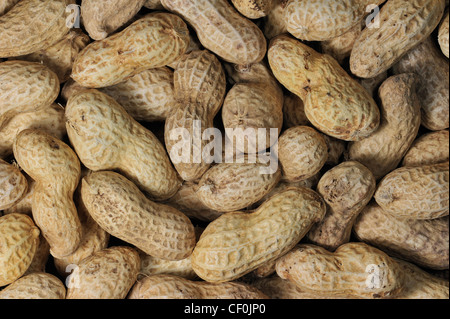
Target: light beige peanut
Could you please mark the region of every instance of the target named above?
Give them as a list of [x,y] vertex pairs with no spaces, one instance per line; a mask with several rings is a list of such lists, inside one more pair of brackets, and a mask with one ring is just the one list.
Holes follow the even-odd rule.
[[58,96],[60,89],[60,84],[57,75],[47,67],[38,63],[25,61],[8,61],[0,63],[0,81],[2,85],[0,89],[0,129],[2,129],[11,118],[20,113],[32,111],[45,107],[53,103]]
[[178,276],[186,279],[193,280],[199,279],[198,277],[192,268],[190,256],[184,259],[180,260],[168,260],[156,257],[140,252],[141,264],[140,273],[139,271],[138,281],[148,276],[163,274],[168,274]]
[[186,21],[191,25],[196,32],[199,40],[204,47],[228,62],[236,64],[245,65],[256,63],[262,60],[266,52],[266,41],[262,32],[255,24],[238,13],[232,5],[225,0],[161,0],[162,5],[168,10],[180,15]]
[[232,0],[234,7],[244,16],[250,19],[258,19],[267,16],[270,12],[274,6],[275,0]]
[[93,88],[97,88],[111,86],[121,82],[147,69],[165,66],[172,62],[186,51],[189,41],[189,32],[184,21],[174,14],[161,12],[157,13],[151,13],[137,20],[122,31],[102,40],[95,41],[82,50],[75,59],[71,77],[82,86]]
[[106,94],[94,89],[82,91],[70,97],[65,109],[67,133],[74,148],[82,163],[91,170],[116,170],[134,182],[149,196],[153,199],[162,200],[169,198],[175,194],[182,184],[171,163],[164,147],[154,134],[145,128],[131,117],[115,100]]
[[0,159],[0,210],[8,209],[16,204],[25,196],[28,189],[28,182],[25,176],[21,172],[17,166]]
[[431,130],[441,130],[449,127],[449,61],[442,55],[430,37],[422,43],[406,53],[393,67],[394,73],[414,72],[418,77],[417,94],[421,101],[422,125]]
[[66,299],[125,299],[128,293],[137,279],[140,265],[140,260],[138,252],[134,249],[130,247],[120,246],[112,246],[112,247],[101,250],[82,260],[67,279],[68,286]]
[[213,160],[208,153],[208,144],[220,142],[213,140],[211,136],[205,136],[205,131],[213,126],[213,121],[221,106],[225,95],[226,85],[225,74],[221,64],[217,57],[207,50],[197,50],[185,55],[179,60],[174,75],[174,93],[177,104],[172,112],[166,117],[164,134],[165,144],[171,160],[182,179],[186,181],[194,181],[199,179],[210,166]]
[[143,278],[135,284],[128,297],[130,299],[268,299],[268,297],[257,289],[247,284],[238,282],[234,282],[214,283],[198,281],[193,281],[174,275],[154,275]]
[[24,276],[30,274],[38,272],[46,272],[46,270],[50,255],[50,247],[47,241],[43,236],[41,231],[39,238],[39,244],[30,265],[24,274]]
[[167,205],[155,203],[147,199],[136,185],[118,173],[106,171],[92,173],[82,179],[81,195],[83,202],[92,218],[105,230],[110,234],[129,243],[134,245],[148,254],[157,257],[170,260],[178,260],[186,258],[190,255],[195,245],[196,240],[194,226],[186,215],[174,208]]
[[0,17],[0,57],[14,57],[29,54],[46,48],[54,44],[70,31],[66,21],[68,14],[66,7],[71,4],[75,4],[75,0],[22,0],[15,5],[5,14]]
[[275,76],[287,89],[300,97],[304,103],[305,113],[309,121],[318,129],[324,133],[336,138],[349,141],[360,140],[370,135],[378,128],[380,117],[378,106],[366,90],[352,78],[348,74],[331,56],[321,54],[297,40],[285,35],[281,35],[271,40],[269,47],[268,56],[270,66]]
[[81,172],[80,163],[76,154],[67,144],[43,131],[27,129],[20,132],[14,141],[13,152],[16,159],[21,168],[36,182],[32,202],[32,215],[36,224],[49,244],[51,254],[55,257],[67,256],[75,251],[81,241],[81,225],[73,199],[73,194],[79,182]]
[[353,295],[357,297],[374,299],[383,298],[391,298],[400,293],[403,287],[404,279],[403,271],[395,261],[381,250],[359,242],[342,244],[333,254],[320,246],[309,244],[302,244],[297,246],[278,260],[276,266],[276,272],[282,278],[294,282],[300,289],[313,294],[339,297]]
[[145,7],[151,9],[160,10],[165,8],[162,5],[160,0],[147,0],[144,4]]
[[283,125],[285,129],[290,128],[296,126],[309,126],[311,125],[305,113],[303,101],[296,95],[288,91],[284,96],[283,111]]
[[1,1],[0,2],[0,16],[6,13],[16,4],[21,0],[3,0]]
[[95,40],[101,40],[107,37],[134,17],[142,7],[147,0],[99,0],[83,0],[81,6],[81,14],[84,26],[90,37]]
[[59,278],[49,273],[39,272],[40,273],[35,273],[24,276],[12,283],[0,292],[0,299],[65,299],[66,292],[66,288]]
[[220,163],[212,167],[203,175],[198,184],[197,193],[198,198],[208,207],[214,210],[222,212],[229,212],[244,209],[255,203],[272,191],[281,178],[281,169],[270,170],[270,165],[255,161],[255,163],[251,162],[241,163]]
[[355,42],[361,33],[362,29],[362,25],[358,23],[348,31],[341,35],[331,39],[321,42],[322,52],[330,55],[338,61],[342,66],[345,61],[350,55]]
[[39,243],[39,237],[40,231],[31,218],[23,214],[14,213],[0,217],[0,287],[7,285],[21,277],[29,267],[32,261]]
[[349,31],[356,25],[360,24],[363,17],[371,11],[367,9],[368,5],[381,5],[386,0],[347,0],[343,1],[331,0],[289,0],[286,6],[284,16],[286,20],[287,31],[297,38],[302,40],[311,41],[326,41],[340,36]]
[[278,156],[281,167],[283,178],[288,181],[294,182],[310,178],[319,172],[324,165],[328,157],[327,145],[322,135],[312,127],[304,126],[297,126],[288,129],[282,133],[278,141]]
[[381,118],[381,122],[379,128],[370,136],[360,141],[350,142],[348,149],[348,158],[352,160],[358,161],[371,170],[377,180],[382,177],[397,167],[415,139],[418,133],[421,121],[421,117],[420,113],[421,105],[416,93],[416,76],[412,73],[405,73],[399,75],[393,76],[384,81],[379,90]]
[[438,40],[441,50],[446,57],[449,58],[449,14],[447,11],[447,13],[442,21],[438,31]]
[[191,256],[192,267],[199,277],[209,282],[221,282],[234,280],[252,271],[262,265],[281,256],[297,244],[305,235],[314,223],[322,219],[325,213],[325,204],[320,196],[315,192],[306,188],[290,188],[273,196],[252,213],[241,212],[231,212],[224,214],[212,222],[208,224],[201,236]]
[[377,19],[379,19],[379,27],[365,28],[355,43],[350,56],[350,68],[352,73],[361,78],[371,78],[389,69],[405,54],[426,39],[438,25],[444,13],[445,4],[445,0],[414,0],[410,1],[398,0],[389,0],[380,10]]
[[75,81],[71,78],[67,81],[66,81],[62,87],[61,92],[61,97],[67,104],[68,99],[73,95],[83,90],[89,89],[85,87],[84,87]]
[[420,166],[440,163],[449,161],[449,130],[442,130],[440,131],[430,132],[420,136],[415,140],[403,158],[402,162],[402,166]]
[[15,213],[20,213],[25,214],[31,217],[32,217],[32,203],[33,195],[35,187],[36,184],[34,180],[26,174],[22,173],[25,177],[28,185],[26,192],[22,198],[8,209],[4,209],[3,212],[6,216],[6,214]]
[[15,59],[41,63],[49,67],[49,69],[56,73],[58,76],[60,83],[66,82],[70,77],[74,60],[78,53],[90,43],[90,38],[79,29],[76,29],[71,31],[63,37],[57,42],[51,46],[32,53],[27,55],[16,57]]
[[324,199],[327,204],[327,211],[325,217],[319,222],[313,226],[307,235],[309,242],[323,247],[331,251],[335,250],[340,246],[350,241],[352,227],[357,217],[361,211],[368,203],[374,194],[376,186],[376,182],[374,176],[368,168],[358,162],[352,161],[346,161],[328,170],[321,178],[317,186],[317,191]]
[[[191,53],[193,51],[201,50],[204,48],[203,47],[199,41],[195,33],[190,32],[189,35],[189,43],[184,55]],[[174,69],[176,69],[178,65],[178,62],[182,59],[183,55],[181,55],[176,59],[172,62],[167,64],[167,67]]]
[[420,266],[433,269],[448,269],[449,265],[449,221],[448,216],[430,220],[420,220],[400,219],[386,212],[378,205],[374,201],[364,208],[357,218],[354,224],[353,232],[358,240],[363,241],[386,252],[392,256],[396,256]]
[[270,39],[283,33],[287,33],[286,22],[284,16],[284,11],[288,0],[274,0],[274,4],[272,10],[263,18],[264,24],[262,29],[266,38],[270,40]]
[[377,203],[381,206],[383,210],[397,217],[411,219],[432,219],[442,217],[448,215],[449,211],[449,162],[434,164],[415,167],[400,167],[388,174],[379,182],[374,197]]
[[12,154],[13,142],[18,133],[25,129],[38,129],[49,133],[59,139],[62,139],[66,134],[64,113],[64,109],[60,104],[52,103],[54,104],[49,104],[37,110],[18,114],[11,118],[0,130],[0,158],[5,158]]

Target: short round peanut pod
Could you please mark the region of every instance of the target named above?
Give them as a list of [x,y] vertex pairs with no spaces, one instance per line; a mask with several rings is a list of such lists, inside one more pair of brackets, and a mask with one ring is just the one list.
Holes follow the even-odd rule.
[[402,166],[418,166],[441,163],[449,161],[449,130],[440,130],[442,131],[429,132],[417,138],[413,143],[403,158],[402,162]]
[[66,288],[59,278],[49,273],[37,272],[22,277],[12,283],[0,292],[0,299],[65,299],[66,293]]

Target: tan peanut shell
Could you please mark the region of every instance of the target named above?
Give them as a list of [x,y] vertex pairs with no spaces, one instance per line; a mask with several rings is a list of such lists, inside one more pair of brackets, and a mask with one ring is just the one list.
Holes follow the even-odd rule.
[[295,126],[284,131],[279,138],[278,143],[278,156],[284,180],[294,182],[307,179],[317,174],[324,165],[328,157],[328,150],[326,142],[322,135],[312,127],[304,126]]
[[129,291],[137,279],[140,265],[140,260],[138,252],[134,248],[122,246],[114,246],[98,251],[81,261],[68,278],[68,285],[66,299],[125,299]]
[[293,282],[304,291],[320,295],[333,296],[338,297],[352,295],[357,297],[374,299],[381,298],[393,297],[403,289],[403,271],[393,259],[380,250],[361,242],[351,242],[340,246],[333,254],[322,247],[310,244],[302,244],[297,246],[277,261],[276,272],[282,278]]
[[449,57],[449,14],[448,11],[444,18],[441,22],[438,32],[438,41],[442,52],[448,59]]
[[261,205],[258,209],[251,213],[243,212],[228,212],[207,225],[198,242],[191,256],[192,266],[197,275],[206,281],[215,282],[231,281],[248,273],[265,263],[277,258],[287,252],[302,239],[314,223],[322,219],[325,213],[325,204],[320,196],[315,192],[306,188],[289,188],[275,195]]
[[3,210],[4,215],[12,213],[18,213],[25,214],[31,217],[32,217],[32,203],[33,195],[35,187],[36,184],[34,180],[25,173],[24,175],[27,181],[28,186],[26,192],[22,198],[17,202],[9,208]]
[[270,66],[275,76],[287,89],[300,97],[304,103],[305,113],[309,121],[318,129],[326,134],[339,139],[350,141],[360,140],[372,134],[379,127],[380,115],[377,105],[368,92],[353,79],[348,74],[331,56],[321,54],[297,40],[285,35],[281,35],[271,40],[268,52],[268,58]]
[[334,138],[329,136],[325,134],[321,134],[324,138],[327,145],[328,155],[325,165],[326,164],[333,166],[337,165],[341,162],[341,158],[345,151],[347,146],[347,144],[345,141]]
[[283,126],[287,129],[296,126],[311,126],[311,125],[305,113],[303,101],[296,95],[291,92],[287,92],[284,96],[283,111]]
[[448,215],[449,211],[449,162],[415,167],[402,167],[398,168],[387,175],[379,182],[374,197],[377,203],[381,206],[383,210],[396,216],[411,219],[432,219],[442,217]]
[[60,94],[61,97],[66,103],[70,97],[76,93],[80,92],[80,91],[88,89],[89,88],[84,87],[71,78],[67,81],[66,81],[62,87]]
[[14,116],[20,113],[32,111],[45,107],[53,103],[58,96],[60,89],[60,84],[57,75],[47,67],[39,63],[24,61],[7,61],[0,63],[0,81],[2,85],[0,88],[0,129],[3,129],[4,125]]
[[83,25],[91,38],[95,40],[102,40],[133,18],[137,14],[147,0],[99,0],[83,0],[81,6],[81,14],[83,22]]
[[421,124],[429,130],[440,130],[449,128],[449,61],[441,53],[430,37],[422,43],[406,53],[392,68],[395,73],[414,72],[418,77],[417,94],[421,102],[422,107],[421,111],[422,115],[422,120]]
[[285,8],[289,0],[274,0],[274,5],[272,9],[263,19],[264,23],[262,29],[266,38],[270,40],[270,39],[283,33],[287,33],[286,21],[284,17]]
[[21,172],[17,166],[0,159],[0,210],[4,210],[10,208],[16,204],[25,196],[28,189],[28,182],[25,176]]
[[232,4],[236,9],[238,11],[244,16],[250,19],[258,19],[267,16],[270,12],[274,6],[275,0],[231,0]]
[[280,168],[269,172],[270,164],[257,163],[221,163],[212,167],[203,175],[198,184],[196,193],[199,199],[208,207],[214,210],[224,212],[234,211],[244,209],[258,201],[270,192],[274,188],[281,178],[281,173]]
[[162,5],[168,10],[178,14],[193,27],[202,45],[226,61],[235,64],[246,65],[259,62],[263,59],[266,52],[266,40],[261,30],[253,22],[239,14],[235,9],[228,1],[224,0],[161,0]]
[[438,25],[444,13],[445,4],[445,0],[412,0],[408,1],[400,0],[389,0],[380,10],[377,18],[379,22],[379,27],[365,28],[355,43],[350,56],[350,68],[352,73],[361,78],[371,78],[387,70],[391,67],[405,54],[426,39],[434,30]]
[[448,216],[430,220],[399,219],[389,213],[383,211],[381,207],[374,202],[372,202],[364,208],[357,218],[353,227],[353,232],[358,239],[382,250],[392,256],[396,256],[420,266],[433,269],[448,269],[449,265],[449,221]]
[[68,5],[75,4],[75,0],[22,0],[15,5],[5,14],[0,17],[0,57],[14,57],[29,54],[40,50],[50,46],[58,41],[70,31],[66,20],[68,16],[66,9]]
[[164,274],[168,274],[178,276],[186,279],[193,280],[199,279],[198,277],[192,268],[190,256],[186,258],[179,260],[169,260],[156,257],[146,254],[141,251],[140,254],[141,262],[141,266],[138,278],[138,280],[142,279],[148,276]]
[[362,24],[358,23],[348,31],[341,35],[331,39],[324,41],[320,43],[323,53],[331,55],[334,58],[342,65],[350,55],[353,47],[356,40],[359,36],[362,30]]
[[27,275],[20,278],[8,286],[0,292],[0,299],[28,299],[26,300],[35,299],[65,299],[66,292],[66,288],[59,278],[49,273],[40,272]]
[[416,76],[412,73],[406,73],[393,76],[384,81],[379,90],[381,118],[381,122],[379,128],[370,136],[363,140],[350,143],[348,149],[348,158],[352,160],[358,161],[371,170],[377,180],[382,177],[397,167],[415,139],[419,130],[421,119],[420,111],[421,105],[416,93]]
[[72,78],[82,86],[93,88],[97,88],[111,86],[121,82],[147,69],[161,67],[172,62],[186,51],[189,41],[189,32],[184,21],[174,14],[160,12],[158,13],[151,13],[133,23],[122,31],[102,40],[95,41],[82,50],[77,56],[73,65]]
[[19,165],[36,183],[32,203],[32,212],[35,223],[39,227],[50,246],[51,254],[55,257],[67,256],[75,251],[81,241],[81,225],[73,199],[73,194],[79,182],[81,172],[80,163],[76,154],[67,144],[43,131],[27,129],[18,133],[13,146],[13,153]]
[[388,77],[388,72],[386,71],[372,78],[356,78],[358,82],[362,86],[368,91],[373,98],[377,98],[378,96],[378,91],[380,86]]
[[413,143],[403,158],[402,162],[402,166],[420,166],[440,163],[449,161],[449,130],[442,130],[440,131],[430,132],[420,136]]
[[267,299],[269,298],[257,289],[245,283],[235,282],[214,283],[199,281],[192,281],[178,276],[165,274],[167,275],[155,275],[146,277],[136,282],[127,299]]
[[328,170],[320,179],[317,186],[317,191],[324,199],[327,204],[327,212],[322,220],[313,226],[307,236],[308,240],[312,243],[323,247],[331,251],[335,250],[340,246],[350,241],[352,227],[358,215],[371,199],[375,191],[376,183],[374,176],[368,168],[358,162],[352,161],[346,161]]
[[162,5],[160,0],[147,0],[144,4],[145,7],[151,9],[160,10],[165,8]]
[[16,4],[21,0],[3,0],[1,1],[0,2],[0,16],[6,13]]
[[154,134],[145,128],[131,117],[113,98],[97,90],[90,89],[82,91],[70,97],[67,103],[65,112],[67,133],[74,148],[82,163],[88,168],[94,171],[101,170],[117,170],[135,183],[153,199],[163,200],[173,196],[182,184],[171,163],[164,147]]
[[134,245],[148,254],[157,257],[170,260],[178,260],[186,258],[191,254],[196,242],[194,227],[188,217],[176,209],[167,205],[155,203],[147,199],[137,186],[121,175],[114,172],[103,171],[92,173],[82,179],[81,195],[83,202],[93,219],[105,230],[112,235]]
[[18,133],[25,129],[37,129],[45,131],[59,139],[62,139],[66,133],[64,113],[64,109],[60,104],[52,103],[54,104],[49,104],[37,110],[18,114],[11,118],[0,130],[0,158],[5,158],[12,154],[13,144],[14,140]]
[[30,274],[38,272],[46,272],[46,270],[50,255],[50,247],[47,241],[43,236],[41,231],[39,238],[39,244],[30,265],[24,274],[24,276]]
[[0,217],[0,287],[7,285],[19,278],[23,275],[30,265],[36,252],[39,242],[39,237],[40,231],[31,218],[23,214],[14,213]]

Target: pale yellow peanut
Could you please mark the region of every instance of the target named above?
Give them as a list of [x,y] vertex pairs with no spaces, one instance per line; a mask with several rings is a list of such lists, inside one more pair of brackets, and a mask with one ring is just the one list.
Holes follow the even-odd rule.
[[263,31],[266,38],[270,40],[270,39],[283,33],[287,33],[286,21],[284,17],[284,13],[286,5],[288,2],[288,0],[274,0],[274,5],[272,9],[263,19],[264,23],[263,27]]
[[136,121],[110,96],[97,90],[90,89],[82,91],[70,97],[65,109],[67,133],[74,148],[82,163],[88,168],[94,171],[101,170],[117,170],[135,183],[153,199],[162,200],[169,198],[175,194],[182,184],[171,163],[164,147],[155,135]]
[[196,193],[199,199],[208,207],[216,211],[225,212],[234,211],[244,209],[258,201],[270,192],[274,188],[281,178],[281,169],[276,169],[270,172],[270,165],[255,161],[256,162],[236,163],[220,163],[212,167],[203,175],[198,184]]
[[420,136],[415,140],[403,158],[402,162],[402,166],[419,166],[439,163],[449,161],[449,130],[442,130],[440,131],[430,132]]
[[97,88],[111,86],[121,82],[147,69],[161,67],[172,62],[186,51],[189,41],[189,32],[185,22],[176,15],[163,12],[149,14],[139,19],[120,32],[114,34],[105,39],[92,42],[78,54],[74,62],[72,73],[72,78],[81,85],[86,87]]
[[440,130],[449,128],[449,61],[441,53],[430,37],[422,43],[406,53],[393,67],[393,71],[397,74],[401,73],[412,72],[418,76],[417,95],[421,101],[422,125],[428,129],[433,130]]
[[54,104],[49,104],[37,110],[17,114],[8,121],[0,130],[0,158],[5,158],[12,154],[13,142],[18,133],[25,129],[37,129],[45,131],[59,139],[62,139],[66,133],[64,113],[64,109],[60,104],[52,103]]
[[176,209],[170,206],[153,202],[146,198],[136,185],[118,173],[106,171],[92,173],[82,179],[81,196],[83,202],[92,218],[108,233],[133,245],[150,255],[169,260],[178,260],[186,258],[191,254],[196,241],[194,227],[188,217]]
[[353,47],[356,40],[359,36],[362,30],[362,24],[358,23],[348,31],[341,35],[337,37],[321,42],[322,52],[330,55],[338,61],[342,66],[345,61],[350,55]]
[[330,252],[322,247],[310,244],[300,244],[279,259],[276,265],[276,272],[282,278],[294,282],[300,289],[313,294],[339,297],[352,295],[356,297],[373,299],[382,298],[391,298],[400,293],[404,284],[403,271],[395,261],[381,250],[359,242],[352,242],[341,245],[335,252]]
[[442,217],[448,215],[449,211],[449,162],[414,167],[400,167],[388,174],[379,182],[374,197],[376,201],[382,208],[385,211],[401,218],[414,219],[432,219]]
[[276,0],[231,0],[232,3],[237,10],[244,16],[250,19],[258,19],[267,16],[270,12],[274,6]]
[[335,250],[340,246],[350,241],[352,227],[357,217],[361,211],[368,203],[374,194],[376,186],[376,181],[373,175],[369,169],[358,162],[352,161],[346,161],[328,170],[321,178],[317,186],[317,191],[324,199],[327,204],[327,212],[325,216],[321,221],[314,225],[307,235],[308,240],[312,243],[323,247],[331,251]]
[[372,202],[361,211],[354,224],[353,232],[358,240],[363,241],[386,252],[392,256],[396,256],[420,266],[433,269],[448,269],[449,263],[449,221],[448,216],[430,220],[414,220],[401,218],[397,218],[391,214],[383,211],[381,207],[374,202]]
[[[202,50],[203,48],[197,37],[195,33],[190,32],[189,35],[189,43],[184,55],[191,53],[193,51]],[[167,64],[166,66],[173,69],[176,69],[179,61],[182,59],[183,55],[181,55],[172,62]]]
[[68,14],[66,7],[71,4],[75,4],[75,0],[22,0],[15,5],[5,14],[0,16],[0,57],[14,57],[29,54],[46,48],[52,45],[58,41],[70,31],[69,27],[65,24]]
[[62,87],[60,94],[61,97],[66,103],[70,97],[75,94],[83,90],[89,89],[85,87],[84,87],[75,81],[71,78],[67,81],[66,81]]
[[222,282],[236,279],[252,271],[262,265],[281,256],[297,244],[305,235],[314,223],[322,219],[325,213],[325,204],[320,196],[315,192],[306,188],[289,188],[270,198],[257,209],[251,213],[243,212],[231,212],[224,214],[212,222],[208,224],[201,236],[191,256],[192,267],[199,277],[209,282]]
[[101,250],[82,260],[67,279],[68,286],[66,299],[125,299],[128,293],[137,279],[140,265],[140,260],[138,252],[134,248],[122,246],[112,246],[112,247]]
[[319,172],[324,165],[328,157],[327,145],[322,135],[312,127],[304,126],[297,126],[288,129],[282,133],[278,141],[278,156],[281,167],[283,178],[288,181],[294,182],[310,178]]
[[130,299],[268,299],[268,297],[257,289],[247,284],[238,282],[211,283],[202,281],[192,281],[178,276],[165,274],[167,275],[155,275],[146,277],[136,282],[128,297]]
[[148,276],[163,274],[167,274],[174,275],[190,280],[194,280],[198,279],[198,277],[192,268],[190,256],[184,259],[178,260],[168,260],[156,257],[140,252],[141,264],[138,280],[142,279]]
[[38,272],[46,272],[46,270],[50,255],[50,247],[47,241],[41,232],[39,236],[39,244],[30,265],[24,274],[24,276],[27,275]]
[[448,59],[449,57],[449,14],[447,11],[447,13],[442,21],[438,31],[438,41],[442,52]]
[[336,138],[349,141],[360,140],[370,135],[378,128],[380,117],[378,107],[368,92],[341,67],[338,62],[328,55],[321,54],[297,40],[285,35],[281,35],[271,40],[268,52],[268,57],[271,68],[275,76],[287,89],[300,97],[304,103],[305,113],[309,121],[318,129],[324,133]]
[[79,159],[74,151],[62,141],[43,131],[27,129],[20,132],[14,141],[13,152],[16,159],[21,168],[36,182],[32,202],[32,213],[35,223],[39,227],[50,246],[50,252],[55,257],[67,256],[75,251],[81,241],[81,225],[73,199],[73,194],[79,182],[81,171]]
[[417,77],[412,73],[405,73],[399,75],[393,76],[384,81],[379,90],[381,118],[381,122],[379,128],[370,136],[363,140],[350,143],[348,149],[348,159],[360,162],[372,171],[376,179],[383,177],[397,167],[415,139],[419,130],[421,119],[420,110],[422,105],[416,93]]
[[186,21],[191,25],[196,32],[199,40],[204,47],[216,54],[224,60],[231,63],[243,65],[253,64],[259,62],[263,59],[266,52],[266,41],[262,32],[253,22],[239,14],[231,4],[225,0],[161,0],[162,5],[168,10],[180,15]]
[[25,176],[21,172],[17,166],[0,159],[0,210],[2,210],[10,208],[16,204],[25,196],[28,189],[28,182]]
[[3,212],[6,216],[6,214],[15,213],[20,213],[25,214],[31,217],[32,217],[32,203],[33,195],[35,187],[36,184],[34,180],[25,173],[25,174],[22,173],[25,177],[27,181],[28,186],[26,192],[22,198],[8,209],[4,209]]
[[91,38],[95,40],[101,40],[107,37],[134,17],[142,7],[147,0],[83,0],[81,4],[81,14],[83,21],[83,25]]
[[379,22],[379,27],[365,28],[355,43],[350,56],[350,68],[352,73],[361,78],[371,78],[387,70],[391,67],[405,54],[426,39],[434,30],[438,25],[444,13],[445,4],[445,0],[412,0],[408,1],[400,0],[389,0],[380,10],[377,18]]
[[11,118],[20,113],[32,111],[45,107],[53,103],[58,96],[60,89],[60,84],[57,75],[47,67],[39,63],[24,61],[8,61],[0,63],[0,83],[2,83],[0,90],[0,130],[4,127]]
[[6,13],[16,4],[21,0],[1,0],[0,3],[0,16]]
[[66,288],[59,278],[49,273],[37,272],[22,277],[12,283],[0,292],[0,299],[65,299],[66,293]]
[[23,214],[14,213],[0,217],[0,287],[7,285],[21,277],[29,267],[32,261],[39,243],[39,237],[40,231],[31,218]]

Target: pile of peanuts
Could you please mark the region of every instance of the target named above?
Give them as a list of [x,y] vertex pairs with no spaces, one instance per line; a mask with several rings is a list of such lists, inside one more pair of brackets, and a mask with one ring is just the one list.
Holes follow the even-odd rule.
[[447,0],[0,0],[0,299],[374,299],[449,299],[449,21]]

